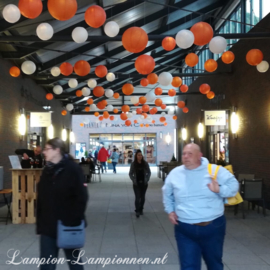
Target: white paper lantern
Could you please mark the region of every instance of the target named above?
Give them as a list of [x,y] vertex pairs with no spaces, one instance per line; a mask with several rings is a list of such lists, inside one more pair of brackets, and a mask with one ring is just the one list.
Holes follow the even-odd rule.
[[227,45],[227,43],[226,39],[220,36],[215,36],[217,37],[212,38],[209,44],[209,48],[212,53],[217,54],[223,53],[226,49]]
[[162,112],[161,115],[166,115],[166,112]]
[[75,79],[70,79],[68,83],[68,84],[70,88],[74,88],[78,86],[78,81]]
[[114,108],[113,105],[109,105],[106,107],[107,111],[113,111]]
[[268,72],[269,67],[269,63],[266,61],[262,61],[261,63],[256,66],[258,71],[262,73],[266,72],[267,70]]
[[158,80],[158,81],[161,85],[166,86],[170,85],[173,79],[172,75],[170,74],[172,73],[167,72],[163,72],[159,75]]
[[118,32],[119,34],[119,26],[116,22],[112,21],[109,21],[111,22],[106,23],[104,27],[104,31],[106,35],[110,37],[114,37],[117,36]]
[[109,89],[108,88],[105,92],[105,96],[109,98],[113,96],[114,94],[113,90]]
[[82,95],[85,96],[85,97],[90,95],[91,91],[89,88],[85,87],[82,89]]
[[71,104],[67,104],[66,107],[66,108],[68,111],[72,111],[74,108],[73,104],[69,103]]
[[36,66],[34,62],[30,61],[27,61],[23,62],[23,63],[21,67],[22,70],[25,74],[29,75],[33,74],[36,70]]
[[88,33],[86,29],[82,27],[76,27],[72,32],[72,39],[77,43],[81,43],[85,42],[88,38]]
[[39,24],[36,30],[37,36],[42,40],[47,40],[51,39],[54,33],[54,30],[52,26],[48,23],[42,23],[40,24]]
[[147,100],[147,102],[153,102],[156,98],[156,96],[154,92],[153,91],[149,91],[151,92],[148,92],[145,96]]
[[97,83],[95,79],[92,79],[88,80],[88,86],[91,88],[95,88],[97,85]]
[[59,76],[61,73],[60,68],[58,67],[53,67],[51,70],[51,74],[55,77]]
[[137,104],[139,101],[139,97],[133,96],[132,95],[130,99],[132,104]]
[[131,113],[127,113],[127,117],[130,118],[134,117],[133,116],[133,114]]
[[63,90],[62,86],[58,85],[57,85],[53,87],[53,91],[56,95],[60,95],[63,91]]
[[143,119],[144,119],[144,115],[140,115],[140,118]]
[[107,81],[111,82],[115,80],[115,77],[114,73],[108,73],[106,76]]
[[182,30],[178,32],[175,39],[176,39],[176,42],[177,46],[183,49],[186,49],[192,46],[194,42],[194,36],[192,32],[188,30]]
[[138,113],[136,111],[132,111],[132,114],[135,115]]
[[5,20],[10,23],[15,23],[20,20],[21,14],[19,8],[15,5],[11,4],[9,4],[5,6],[2,13]]
[[90,110],[93,111],[97,110],[97,106],[95,104],[91,104],[90,106]]

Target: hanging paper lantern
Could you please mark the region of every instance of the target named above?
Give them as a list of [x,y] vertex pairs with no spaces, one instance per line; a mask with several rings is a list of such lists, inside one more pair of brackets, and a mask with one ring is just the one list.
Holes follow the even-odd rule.
[[90,110],[93,111],[97,110],[97,108],[96,104],[91,104],[90,106]]
[[141,55],[136,59],[135,63],[135,67],[138,72],[139,73],[145,75],[149,74],[154,70],[155,66],[155,62],[152,56],[146,55]]
[[154,73],[149,74],[147,77],[148,82],[149,80],[149,84],[154,84],[158,82],[158,76]]
[[141,122],[140,127],[144,127],[144,123],[143,125]]
[[156,96],[153,91],[149,91],[151,92],[148,92],[145,96],[147,100],[147,102],[153,102],[156,98]]
[[48,23],[42,23],[40,24],[39,24],[36,30],[37,35],[40,39],[45,41],[51,39],[54,33],[54,30],[52,26]]
[[212,38],[209,44],[209,49],[212,53],[217,54],[223,53],[226,49],[227,45],[227,43],[226,39],[220,36],[215,36],[217,37]]
[[230,51],[227,51],[223,53],[221,58],[222,60],[225,64],[229,64],[233,62],[235,58],[235,57],[234,53]]
[[189,109],[186,107],[185,107],[181,110],[185,113],[188,113]]
[[246,56],[246,60],[248,63],[249,64],[253,66],[257,66],[258,65],[262,62],[263,58],[263,52],[262,54],[261,50],[257,49],[253,49],[249,51]]
[[98,120],[99,119],[101,121],[105,120],[104,119],[104,117],[103,116],[99,116]]
[[53,92],[57,95],[58,95],[62,94],[63,90],[62,86],[58,85],[57,85],[53,87]]
[[29,75],[33,74],[36,70],[36,66],[34,62],[30,61],[24,61],[21,67],[21,69],[25,74]]
[[97,81],[94,79],[90,79],[90,81],[89,79],[87,83],[90,88],[95,88],[97,85]]
[[103,117],[106,119],[108,119],[110,115],[108,115],[110,114],[106,111],[103,112]]
[[267,71],[268,71],[269,67],[269,63],[267,61],[263,61],[258,65],[256,66],[258,67],[256,67],[259,72],[264,73]]
[[146,78],[142,78],[144,79],[141,79],[140,84],[145,87],[149,84],[149,82]]
[[156,99],[155,101],[155,105],[159,107],[161,106],[163,102],[162,101],[161,99]]
[[70,79],[68,83],[68,84],[70,88],[74,88],[78,86],[78,81],[75,79]]
[[122,88],[122,92],[126,95],[131,95],[133,93],[134,89],[133,85],[129,83],[125,84],[124,84]]
[[87,101],[88,104],[90,105],[94,103],[94,100],[91,98],[90,97]]
[[126,126],[130,126],[131,125],[131,121],[130,120],[126,120],[125,123]]
[[20,74],[20,69],[18,67],[14,66],[10,68],[9,72],[12,77],[18,77]]
[[205,45],[209,43],[213,37],[214,33],[212,28],[210,24],[203,22],[198,22],[191,27],[190,31],[193,33],[194,37],[194,44],[200,46],[201,46]]
[[62,110],[61,113],[63,116],[67,115],[67,111],[66,110]]
[[107,81],[111,82],[115,80],[115,74],[110,72],[110,74],[109,72],[106,76]]
[[61,74],[65,76],[70,76],[68,75],[72,74],[73,70],[73,68],[71,64],[67,62],[65,62],[61,64],[60,67]]
[[5,20],[10,23],[15,23],[20,20],[21,14],[19,8],[15,5],[11,4],[9,4],[5,6],[2,13]]
[[199,61],[199,58],[197,54],[193,53],[189,53],[185,58],[185,62],[189,67],[193,67],[197,65]]
[[142,51],[146,48],[148,41],[148,36],[147,34],[142,28],[138,27],[132,27],[128,29],[127,29],[122,36],[122,41],[124,48],[128,51],[132,53],[138,53]]
[[159,75],[158,80],[158,81],[161,85],[166,86],[170,85],[172,82],[173,78],[171,74],[172,73],[167,72],[163,72]]
[[180,108],[184,108],[185,106],[185,102],[183,101],[179,101],[177,104],[178,107]]
[[168,95],[172,97],[176,95],[176,91],[174,89],[171,89],[168,91]]
[[96,86],[93,90],[93,95],[97,97],[100,97],[104,95],[104,88],[100,86]]
[[209,91],[211,92],[208,92],[206,96],[207,96],[208,99],[213,99],[215,97],[215,93],[213,91]]
[[139,98],[136,96],[132,96],[130,99],[131,103],[134,104],[138,103],[139,102]]
[[48,100],[52,100],[53,98],[53,94],[49,93],[47,94],[46,95],[46,99]]
[[19,0],[18,7],[22,15],[27,18],[32,19],[36,18],[37,17],[41,14],[43,8],[43,4],[42,4],[41,0]]
[[142,111],[147,112],[148,112],[150,108],[149,109],[149,105],[144,104],[142,107]]
[[180,87],[182,83],[182,79],[179,77],[174,77],[171,84],[172,84],[173,87]]
[[162,45],[163,49],[167,51],[171,51],[175,48],[176,44],[176,42],[174,38],[170,37],[165,37],[162,41]]
[[87,30],[83,27],[77,27],[73,29],[72,34],[72,38],[75,42],[81,44],[79,43],[83,43],[86,42],[88,38],[88,34]]
[[126,113],[122,113],[121,112],[120,117],[123,121],[127,120],[127,118],[128,118]]
[[96,117],[100,116],[99,115],[99,112],[95,112],[94,115]]
[[96,76],[102,78],[106,76],[108,72],[107,68],[103,65],[100,65],[95,68],[95,72]]
[[85,87],[82,89],[82,95],[86,97],[90,95],[91,91],[89,88]]
[[178,32],[175,39],[176,39],[176,45],[182,49],[186,49],[192,46],[194,42],[194,36],[192,32],[188,30],[182,30]]
[[114,116],[110,116],[109,118],[112,122],[114,120]]
[[105,91],[105,95],[108,99],[109,98],[113,97],[114,92],[112,91],[114,90],[108,89]]
[[90,111],[90,107],[86,106],[88,107],[85,107],[85,111],[88,112]]
[[203,94],[208,94],[210,92],[211,88],[208,84],[202,84],[201,86],[200,84],[199,91]]
[[155,120],[152,120],[153,125],[155,122]]
[[213,59],[210,59],[206,61],[204,65],[206,71],[210,72],[214,72],[217,68],[218,66],[217,62]]
[[110,37],[114,37],[118,35],[119,31],[119,26],[116,22],[112,21],[108,22],[107,22],[104,27],[104,31],[106,35]]
[[113,111],[113,106],[111,105],[109,105],[105,108],[109,111]]
[[79,97],[83,96],[82,95],[82,91],[81,90],[77,90],[76,92],[76,96]]
[[106,19],[106,13],[103,8],[97,5],[92,5],[86,10],[85,15],[85,20],[88,25],[94,28],[98,28],[102,26],[105,23]]
[[187,85],[183,84],[182,86],[181,84],[180,91],[183,93],[187,92],[189,88],[188,87]]
[[163,91],[162,88],[158,87],[155,89],[155,95],[161,95]]
[[118,109],[115,108],[113,111],[114,113],[118,113]]
[[140,105],[141,104],[145,104],[147,100],[146,97],[140,97],[139,100]]
[[128,112],[130,109],[131,108],[127,105],[123,105],[121,108],[122,112]]
[[52,76],[56,77],[60,75],[61,73],[60,68],[56,67],[53,67],[51,70],[51,72]]
[[160,122],[165,122],[166,120],[166,118],[164,117],[160,117]]
[[139,122],[136,120],[134,120],[135,125],[137,123]]
[[48,10],[52,17],[53,17],[58,20],[63,21],[69,20],[70,19],[76,14],[77,8],[77,1],[75,0],[64,0],[60,1],[52,0],[48,0],[47,6],[48,8]]
[[90,69],[91,69],[90,65],[87,61],[83,60],[80,60],[76,62],[74,66],[74,72],[79,76],[85,76],[90,73]]
[[142,113],[141,117],[142,119],[146,119],[147,118],[147,114],[146,113]]
[[177,120],[177,116],[175,114],[173,117],[173,120]]
[[118,99],[120,95],[119,93],[114,93],[113,97],[116,99]]
[[161,107],[161,109],[164,109],[162,110],[166,109],[166,104],[162,104]]

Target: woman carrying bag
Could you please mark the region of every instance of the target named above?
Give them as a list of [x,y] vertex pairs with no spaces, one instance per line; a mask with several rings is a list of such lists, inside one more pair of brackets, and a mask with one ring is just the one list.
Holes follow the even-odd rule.
[[141,150],[137,150],[136,154],[135,155],[134,162],[132,162],[129,173],[129,176],[133,183],[133,188],[135,196],[135,210],[137,219],[140,215],[143,215],[143,209],[145,201],[145,197],[146,191],[148,187],[148,181],[150,180],[151,172],[148,164],[144,159]]
[[[37,228],[37,232],[40,236],[40,258],[49,259],[58,258],[59,248],[63,248],[69,266],[69,270],[80,270],[84,269],[82,265],[72,263],[72,260],[76,262],[81,248],[84,244],[85,213],[88,197],[87,189],[84,183],[84,177],[81,168],[65,152],[64,142],[60,138],[55,138],[48,141],[43,151],[46,162],[44,169],[37,187],[37,220],[36,224]],[[40,266],[40,270],[52,270],[56,269],[56,264],[44,264]]]
[[116,173],[116,166],[118,162],[119,158],[119,155],[116,151],[116,147],[115,149],[114,147],[113,152],[111,156],[113,168],[113,173],[117,174]]

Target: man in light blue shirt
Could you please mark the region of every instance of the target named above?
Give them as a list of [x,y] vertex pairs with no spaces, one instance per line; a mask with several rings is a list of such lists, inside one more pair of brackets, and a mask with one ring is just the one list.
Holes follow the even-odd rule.
[[[222,167],[218,170],[217,180],[213,180],[209,174],[208,169],[208,160],[203,158],[199,146],[195,144],[189,144],[184,147],[182,155],[182,162],[184,165],[178,167],[171,171],[167,177],[163,189],[163,202],[165,207],[165,211],[169,214],[169,219],[175,226],[175,236],[178,248],[181,270],[201,270],[201,255],[205,261],[208,270],[223,270],[222,256],[223,250],[223,246],[226,228],[226,220],[224,216],[224,199],[235,196],[239,188],[239,184],[235,178],[229,171]],[[215,170],[216,166],[212,165],[213,173]]]

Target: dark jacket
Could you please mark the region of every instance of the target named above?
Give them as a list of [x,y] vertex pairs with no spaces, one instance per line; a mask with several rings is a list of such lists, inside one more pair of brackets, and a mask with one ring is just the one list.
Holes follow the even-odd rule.
[[[39,160],[39,164],[33,164],[33,168],[42,168],[43,166],[42,161],[42,156],[40,154],[35,156],[35,154],[33,150],[25,149],[16,149],[15,152],[18,156],[19,155],[23,156],[24,153],[28,155],[29,157],[30,158],[35,159],[33,160],[37,159]],[[27,160],[22,159],[21,164],[22,168],[31,168],[30,159]]]
[[85,219],[84,215],[86,208],[88,197],[87,189],[84,185],[84,177],[81,168],[72,160],[66,157],[64,157],[62,161],[50,168],[49,163],[44,169],[39,183],[37,187],[37,218],[36,222],[37,228],[37,234],[45,235],[56,238],[57,228],[57,220],[61,220],[65,226],[76,226],[80,224],[83,219]]
[[[151,172],[149,166],[149,165],[145,160],[144,163],[144,184],[147,185],[149,181],[151,176]],[[137,185],[137,183],[136,170],[134,162],[132,162],[130,167],[129,176],[132,181],[134,185]]]

